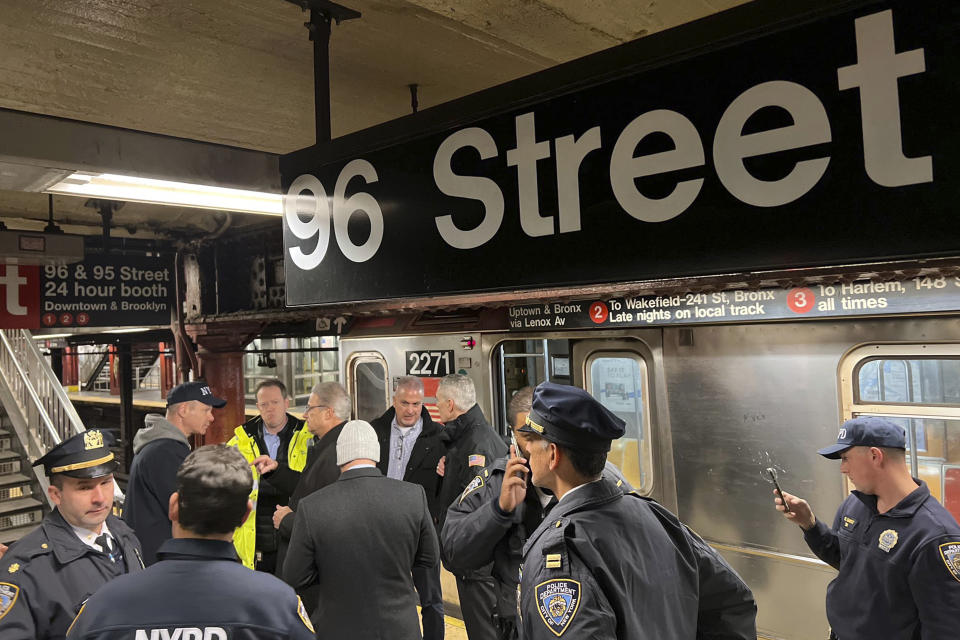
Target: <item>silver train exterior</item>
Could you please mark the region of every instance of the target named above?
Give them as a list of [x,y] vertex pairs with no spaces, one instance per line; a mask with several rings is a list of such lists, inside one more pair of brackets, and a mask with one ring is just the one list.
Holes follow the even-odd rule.
[[[388,404],[393,383],[422,352],[453,351],[457,369],[475,380],[480,407],[504,434],[504,363],[519,355],[532,370],[525,373],[532,383],[549,371],[552,378],[587,388],[596,395],[611,391],[591,387],[591,364],[599,358],[625,357],[639,361],[643,396],[638,406],[647,429],[637,450],[643,477],[638,479],[647,493],[671,509],[722,552],[753,589],[759,604],[758,631],[761,637],[804,640],[828,635],[824,606],[825,589],[836,572],[809,552],[797,527],[785,521],[772,506],[772,487],[762,474],[767,465],[777,467],[783,488],[809,500],[820,517],[829,523],[848,490],[837,463],[821,458],[814,450],[835,440],[838,423],[855,413],[872,412],[940,420],[950,428],[944,437],[954,444],[950,458],[938,461],[941,470],[955,467],[960,449],[959,406],[872,405],[857,394],[857,371],[866,363],[883,357],[892,362],[916,358],[960,358],[960,325],[954,317],[900,317],[885,318],[539,333],[464,331],[364,337],[360,330],[341,338],[341,372],[356,400],[358,417],[369,418]],[[611,458],[625,466],[637,465],[615,449]],[[938,497],[944,485],[938,486],[930,486]]]

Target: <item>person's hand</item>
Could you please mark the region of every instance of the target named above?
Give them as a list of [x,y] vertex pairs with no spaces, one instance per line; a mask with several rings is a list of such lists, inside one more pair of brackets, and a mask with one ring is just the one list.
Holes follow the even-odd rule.
[[273,517],[273,522],[275,529],[279,529],[281,521],[289,514],[294,512],[290,507],[278,505],[275,510]]
[[8,549],[8,546],[4,545],[5,544],[0,543],[0,559],[1,559]]
[[786,492],[782,494],[790,508],[789,512],[786,511],[778,492],[775,488],[773,492],[775,496],[775,505],[777,510],[783,513],[784,517],[798,525],[805,531],[814,527],[816,523],[816,519],[814,514],[808,503],[804,500]]
[[271,458],[267,455],[261,455],[253,460],[252,464],[256,467],[259,474],[262,475],[269,473],[277,469],[279,465],[277,461]]
[[445,455],[439,461],[436,471],[439,476],[443,477],[445,473]]
[[512,513],[520,503],[522,503],[526,495],[528,470],[526,466],[526,460],[518,456],[515,445],[510,445],[510,458],[507,463],[504,477],[499,498],[499,508],[506,513]]

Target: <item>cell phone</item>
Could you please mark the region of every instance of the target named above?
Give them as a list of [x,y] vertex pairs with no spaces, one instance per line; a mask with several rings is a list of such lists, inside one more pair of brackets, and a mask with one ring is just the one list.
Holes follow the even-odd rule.
[[766,472],[769,476],[778,494],[781,499],[786,512],[789,513],[790,512],[790,508],[788,504],[783,495],[783,493],[779,485],[776,472],[772,467],[766,468]]

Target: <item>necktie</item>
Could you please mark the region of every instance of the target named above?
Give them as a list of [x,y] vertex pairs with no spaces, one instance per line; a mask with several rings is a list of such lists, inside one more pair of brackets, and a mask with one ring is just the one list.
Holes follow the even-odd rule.
[[103,552],[109,556],[112,562],[117,563],[121,555],[119,549],[116,545],[111,543],[111,537],[104,533],[95,539],[95,543],[99,545],[103,550]]

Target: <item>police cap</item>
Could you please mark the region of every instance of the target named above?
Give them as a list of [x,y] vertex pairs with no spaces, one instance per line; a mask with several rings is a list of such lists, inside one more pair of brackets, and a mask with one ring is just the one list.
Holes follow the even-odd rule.
[[841,425],[836,444],[818,450],[819,455],[832,459],[838,459],[843,452],[852,447],[859,446],[906,449],[904,429],[890,419],[877,416],[861,416],[846,421]]
[[609,451],[611,441],[621,437],[625,432],[625,422],[610,411],[583,389],[544,381],[534,391],[531,410],[525,424],[519,430],[536,434],[557,444],[582,451],[599,453]]
[[214,396],[207,383],[202,381],[192,381],[183,383],[171,389],[167,396],[167,406],[189,401],[195,400],[211,406],[215,408],[223,408],[228,402],[221,398]]
[[109,433],[96,429],[92,429],[77,434],[63,441],[33,463],[33,466],[43,465],[47,476],[59,473],[76,478],[96,478],[108,475],[114,472],[118,466],[113,454],[108,448],[115,440]]

